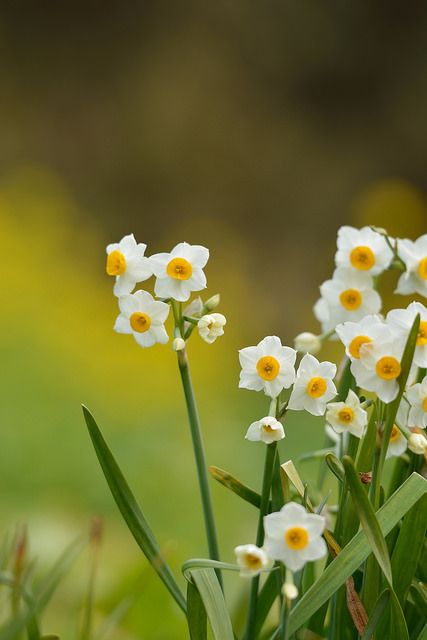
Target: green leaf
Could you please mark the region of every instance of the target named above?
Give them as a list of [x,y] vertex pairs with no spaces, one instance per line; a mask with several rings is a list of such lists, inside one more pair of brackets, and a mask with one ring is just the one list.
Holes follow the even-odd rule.
[[417,580],[414,580],[411,585],[410,590],[410,594],[413,602],[416,608],[422,617],[427,620],[427,585]]
[[406,515],[403,521],[393,553],[391,563],[395,586],[394,589],[402,607],[405,601],[421,555],[424,538],[427,526],[427,494],[415,504]]
[[379,621],[385,610],[390,601],[390,589],[385,589],[380,595],[377,600],[375,604],[364,633],[361,640],[371,640]]
[[351,458],[347,456],[343,456],[343,462],[348,486],[362,525],[371,548],[388,582],[392,587],[392,574],[391,565],[386,542],[370,501],[362,485]]
[[255,638],[259,635],[270,610],[278,596],[277,582],[275,574],[271,573],[264,583],[259,593],[258,597],[256,613],[255,632]]
[[193,582],[189,581],[187,587],[187,617],[190,636],[191,640],[206,640],[207,636],[207,618],[204,606],[198,590]]
[[325,461],[327,465],[331,471],[342,484],[344,481],[344,469],[340,461],[334,453],[328,453],[325,457]]
[[213,478],[237,495],[254,506],[259,509],[261,504],[261,498],[260,494],[246,486],[231,474],[215,466],[210,466],[209,471]]
[[170,568],[162,556],[158,544],[150,527],[143,513],[112,454],[107,445],[93,417],[87,408],[83,405],[83,413],[96,454],[114,499],[133,537],[164,584],[181,609],[186,613],[186,603],[184,595],[180,589]]
[[[370,550],[364,530],[360,530],[325,570],[316,582],[293,608],[290,614],[289,625],[289,634],[295,633],[310,617],[313,613],[317,611],[360,566],[370,554]],[[427,491],[427,481],[418,474],[414,472],[408,479],[379,510],[376,514],[383,536],[387,535],[407,512]]]
[[229,615],[226,606],[223,594],[214,569],[210,568],[205,568],[201,569],[192,569],[186,573],[197,589],[204,606],[215,640],[234,640],[234,636]]
[[418,640],[427,640],[427,624],[425,624],[422,630],[417,639]]

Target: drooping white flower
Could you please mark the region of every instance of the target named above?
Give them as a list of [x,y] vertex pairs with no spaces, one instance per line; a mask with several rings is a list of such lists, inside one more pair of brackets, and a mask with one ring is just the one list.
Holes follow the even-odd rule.
[[343,226],[338,230],[337,245],[338,249],[335,256],[336,265],[340,267],[350,267],[358,271],[368,272],[374,276],[379,274],[389,267],[393,257],[393,253],[386,241],[384,236],[374,231],[369,227],[364,227],[360,230],[349,226]]
[[282,346],[280,339],[276,336],[267,336],[256,345],[239,350],[239,358],[242,369],[240,375],[239,387],[257,391],[264,390],[265,394],[273,398],[277,397],[284,388],[288,388],[293,384],[295,377],[295,369],[296,351],[288,346]]
[[407,447],[407,441],[400,429],[395,425],[393,425],[389,443],[386,455],[386,459],[393,457],[398,457],[406,451]]
[[314,334],[309,332],[302,332],[295,337],[294,342],[294,346],[296,350],[302,353],[310,353],[315,356],[320,350],[322,345],[322,341],[320,336]]
[[425,455],[427,448],[427,440],[424,434],[420,433],[412,433],[408,440],[408,449],[417,455]]
[[288,404],[288,409],[299,410],[306,410],[314,415],[319,416],[325,413],[326,405],[330,400],[336,396],[337,392],[333,379],[336,374],[336,365],[326,361],[320,363],[312,354],[306,354],[301,361],[297,373],[293,389]]
[[358,360],[360,357],[360,349],[363,344],[369,343],[378,340],[382,341],[387,340],[392,340],[392,334],[390,329],[378,315],[369,315],[358,322],[347,322],[340,324],[336,327],[336,332],[342,343],[344,344],[347,356],[352,360]]
[[364,428],[367,423],[367,412],[361,406],[360,400],[353,390],[349,390],[347,397],[345,402],[341,402],[327,403],[326,420],[338,434],[346,432],[351,434],[359,438],[363,437]]
[[137,244],[133,233],[122,238],[119,243],[109,244],[106,249],[107,255],[106,271],[108,275],[116,277],[116,279],[113,291],[117,297],[130,293],[134,288],[137,283],[147,280],[153,273],[151,267],[149,258],[143,256],[148,245],[141,243]]
[[226,323],[226,319],[225,316],[219,313],[211,313],[206,315],[202,316],[198,322],[197,327],[200,335],[204,341],[210,344],[214,342],[218,337],[224,334],[224,327]]
[[369,273],[339,266],[334,272],[332,279],[326,281],[320,286],[321,297],[314,307],[314,312],[317,318],[322,324],[323,331],[328,332],[335,329],[336,325],[348,321],[356,322],[370,314],[377,314],[381,308],[381,299],[378,293],[374,290],[372,277]]
[[356,379],[358,386],[365,390],[375,392],[380,399],[386,403],[392,402],[396,397],[399,390],[399,386],[397,380],[401,372],[401,361],[403,350],[402,346],[392,340],[384,341],[379,340],[372,342],[368,342],[363,345],[360,350],[360,359],[353,361],[351,370]]
[[209,250],[203,246],[197,245],[192,245],[185,242],[177,244],[170,253],[161,253],[155,254],[150,257],[150,262],[153,272],[156,277],[155,290],[155,294],[161,298],[172,298],[178,301],[187,301],[192,291],[200,291],[206,287],[206,277],[203,270],[209,258]]
[[252,578],[259,574],[264,569],[269,568],[272,564],[271,560],[263,549],[253,544],[238,545],[235,549],[236,560],[241,569],[240,574],[243,577]]
[[427,375],[421,383],[417,383],[407,389],[406,396],[411,406],[409,411],[408,424],[409,427],[416,427],[427,428]]
[[395,293],[406,295],[416,293],[427,297],[427,234],[424,234],[415,241],[404,239],[398,241],[397,248],[398,255],[402,260],[406,267],[406,271],[400,276]]
[[412,327],[417,314],[420,314],[420,325],[414,355],[413,362],[418,366],[423,368],[427,367],[427,308],[422,304],[418,302],[413,302],[408,305],[407,309],[393,309],[387,315],[386,320],[395,338],[405,346],[409,333]]
[[272,416],[267,416],[262,419],[254,422],[250,425],[246,434],[245,439],[252,441],[261,441],[267,444],[283,439],[285,436],[284,430],[282,424]]
[[119,307],[121,312],[116,321],[114,328],[117,333],[132,334],[138,344],[142,347],[149,347],[157,343],[165,344],[169,340],[164,324],[169,312],[169,304],[154,300],[150,293],[140,290],[132,294],[121,296],[118,301]]
[[316,514],[310,514],[299,504],[291,502],[284,505],[279,512],[272,513],[264,517],[264,526],[265,536],[264,547],[268,555],[275,560],[279,560],[289,569],[294,572],[300,570],[307,561],[317,560],[325,556],[327,552],[326,544],[322,536],[325,525],[325,518]]

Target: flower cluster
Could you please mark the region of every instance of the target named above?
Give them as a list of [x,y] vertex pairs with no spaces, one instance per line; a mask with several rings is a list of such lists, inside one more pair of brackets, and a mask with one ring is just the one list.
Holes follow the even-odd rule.
[[[209,260],[209,249],[199,245],[191,245],[185,242],[177,244],[170,253],[158,253],[149,257],[145,256],[147,245],[135,242],[134,234],[126,235],[119,243],[107,245],[106,271],[108,275],[115,277],[114,292],[118,299],[120,313],[113,328],[119,333],[131,334],[141,347],[149,347],[157,343],[163,344],[170,340],[164,325],[169,313],[170,305],[176,302],[180,304],[189,300],[192,293],[206,289],[206,277],[203,270]],[[203,304],[199,297],[182,314],[180,309],[176,333],[182,329],[181,335],[175,337],[173,348],[178,351],[185,348],[185,341],[191,333],[183,320],[188,320],[191,326],[197,326],[199,334],[206,343],[211,343],[224,333],[225,317],[221,314],[212,312],[219,302],[219,295]],[[152,275],[156,278],[154,291],[157,301],[148,291],[140,290],[132,293],[137,284],[147,281]]]

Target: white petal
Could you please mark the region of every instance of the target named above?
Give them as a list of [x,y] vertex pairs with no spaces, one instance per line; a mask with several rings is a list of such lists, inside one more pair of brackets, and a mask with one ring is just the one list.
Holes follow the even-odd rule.
[[156,341],[155,335],[153,334],[151,330],[150,330],[143,333],[133,332],[133,335],[136,342],[142,347],[150,347],[154,345]]
[[154,275],[157,277],[162,278],[166,277],[167,273],[166,272],[166,268],[171,259],[170,254],[166,253],[159,253],[153,255],[149,257],[150,265]]
[[253,374],[245,372],[246,371],[241,371],[240,375],[239,388],[245,388],[250,390],[259,391],[263,390],[263,381],[257,374]]
[[121,276],[117,276],[115,284],[113,289],[114,295],[118,297],[131,293],[135,286],[136,282],[131,275],[126,272]]
[[114,330],[119,333],[127,334],[131,334],[132,332],[128,318],[121,314],[117,317],[114,327]]
[[120,242],[119,243],[119,249],[125,256],[127,255],[125,254],[130,255],[136,247],[137,245],[136,241],[134,237],[134,234],[130,234],[125,236],[124,236]]

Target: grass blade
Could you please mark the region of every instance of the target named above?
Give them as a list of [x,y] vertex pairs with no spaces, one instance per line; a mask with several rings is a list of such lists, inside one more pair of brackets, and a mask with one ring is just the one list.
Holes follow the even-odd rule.
[[191,640],[206,640],[207,636],[207,618],[206,611],[198,590],[193,582],[189,581],[187,587],[187,617],[190,636]]
[[215,640],[234,640],[234,636],[229,615],[226,606],[223,594],[217,577],[214,569],[210,568],[204,569],[195,569],[188,572],[189,576],[199,593],[212,629]]
[[260,494],[243,484],[239,480],[229,473],[215,466],[210,466],[209,471],[214,479],[247,502],[259,509],[261,504],[261,498]]
[[[301,599],[291,611],[289,619],[289,634],[295,633],[338,589],[359,567],[366,559],[370,553],[365,534],[363,530],[357,533],[336,558],[324,571],[316,582]],[[418,474],[414,472],[408,479],[379,510],[376,514],[383,536],[387,535],[407,512],[427,491],[427,481]]]
[[362,637],[361,640],[371,640],[379,621],[385,610],[390,601],[390,589],[385,589],[380,595],[369,618],[368,624]]
[[87,408],[83,405],[83,411],[88,430],[98,459],[114,499],[129,529],[140,548],[181,609],[186,613],[186,603],[184,595],[180,589],[170,568],[161,555],[159,546],[150,527],[143,513],[112,454],[107,445],[93,417]]

